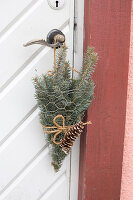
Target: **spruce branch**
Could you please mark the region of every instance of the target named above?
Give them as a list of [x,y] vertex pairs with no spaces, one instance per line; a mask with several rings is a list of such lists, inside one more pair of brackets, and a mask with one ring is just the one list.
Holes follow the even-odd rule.
[[[77,79],[71,78],[72,70],[70,63],[66,60],[67,52],[67,47],[62,47],[57,51],[56,56],[56,62],[53,68],[52,76],[47,75],[49,74],[44,74],[40,77],[34,77],[35,95],[40,111],[40,121],[42,125],[49,126],[53,126],[53,119],[58,115],[64,116],[66,126],[70,126],[80,122],[81,121],[85,111],[91,103],[94,97],[94,91],[95,85],[92,78],[92,73],[93,75],[95,68],[97,59],[97,54],[95,53],[93,48],[89,47],[85,55],[82,68]],[[66,155],[63,151],[61,147],[53,142],[54,133],[46,134],[46,139],[50,147],[50,151],[52,159],[52,165],[54,166],[55,172],[59,170]],[[58,141],[62,140],[65,134],[61,132],[57,138]],[[58,122],[61,126],[62,121],[58,120]]]
[[85,55],[83,62],[83,66],[82,66],[80,75],[79,76],[79,81],[75,91],[75,93],[73,97],[73,102],[75,99],[78,91],[81,90],[82,93],[82,89],[87,90],[88,85],[86,88],[86,79],[88,83],[91,82],[92,82],[92,80],[91,76],[94,72],[96,65],[96,63],[98,59],[97,53],[94,52],[94,48],[90,47],[88,47],[88,48]]

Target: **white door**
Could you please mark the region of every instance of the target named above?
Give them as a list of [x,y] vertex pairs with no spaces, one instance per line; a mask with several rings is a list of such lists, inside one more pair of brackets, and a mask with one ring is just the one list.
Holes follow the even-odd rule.
[[43,132],[39,122],[38,113],[39,112],[34,97],[34,88],[32,83],[32,79],[35,75],[47,72],[53,66],[53,50],[47,47],[35,45],[25,48],[23,47],[23,43],[35,38],[46,38],[47,33],[52,29],[56,28],[61,29],[66,36],[66,43],[69,49],[68,59],[73,63],[73,40],[74,10],[74,0],[65,0],[65,6],[59,10],[52,9],[48,4],[47,0],[1,0],[0,3],[0,200],[67,200],[77,200],[78,160],[78,141],[73,150],[73,156],[71,155],[67,157],[61,169],[58,173],[55,173],[51,165],[49,150],[45,141]]

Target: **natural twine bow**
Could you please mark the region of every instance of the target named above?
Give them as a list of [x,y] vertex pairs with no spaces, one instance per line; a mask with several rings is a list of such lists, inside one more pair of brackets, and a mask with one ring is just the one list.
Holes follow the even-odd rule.
[[[65,120],[64,116],[60,115],[57,115],[55,118],[54,116],[53,123],[55,126],[48,127],[44,125],[42,125],[43,128],[45,133],[52,134],[50,133],[55,133],[54,137],[53,138],[53,142],[58,145],[60,145],[62,141],[58,142],[56,142],[56,138],[61,132],[64,133],[64,138],[70,128],[74,127],[76,125],[66,126],[65,125]],[[62,126],[57,123],[56,120],[56,119],[60,119],[58,118],[62,118]],[[83,123],[84,126],[90,124],[92,124],[91,121],[87,121],[89,122]],[[52,130],[46,130],[48,129],[54,129]]]

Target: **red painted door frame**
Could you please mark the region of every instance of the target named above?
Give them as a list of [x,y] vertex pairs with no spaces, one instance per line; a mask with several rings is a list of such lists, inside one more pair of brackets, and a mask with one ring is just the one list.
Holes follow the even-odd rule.
[[94,77],[96,84],[95,95],[95,99],[88,111],[88,120],[91,120],[93,124],[87,128],[87,135],[82,135],[81,138],[80,163],[79,182],[79,200],[120,200],[120,193],[122,169],[123,147],[125,127],[126,104],[127,94],[128,69],[129,55],[130,30],[131,16],[131,0],[85,0],[84,33],[85,36],[84,41],[84,52],[88,45],[95,47],[95,51],[99,54],[99,60]]

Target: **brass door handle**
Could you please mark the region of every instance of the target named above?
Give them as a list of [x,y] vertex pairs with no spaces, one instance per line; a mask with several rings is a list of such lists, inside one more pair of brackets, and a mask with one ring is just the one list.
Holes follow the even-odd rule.
[[54,48],[58,48],[64,44],[65,42],[65,36],[61,31],[57,29],[54,29],[52,30],[48,33],[46,41],[44,39],[32,40],[28,42],[25,44],[24,43],[24,47],[26,47],[34,44],[38,44],[43,45]]

